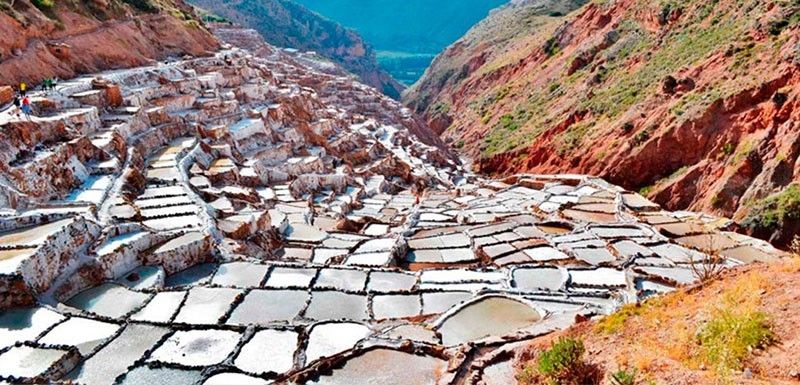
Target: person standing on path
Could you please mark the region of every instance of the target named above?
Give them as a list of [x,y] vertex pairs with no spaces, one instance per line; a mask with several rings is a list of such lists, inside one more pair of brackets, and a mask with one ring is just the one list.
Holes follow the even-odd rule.
[[27,85],[25,82],[21,82],[19,86],[19,91],[20,93],[24,98],[27,94]]
[[28,121],[32,120],[31,119],[31,108],[30,99],[26,96],[25,96],[22,101],[22,111],[25,115]]
[[20,97],[17,93],[14,97],[13,102],[14,108],[13,113],[16,117],[20,118],[20,109],[22,102]]

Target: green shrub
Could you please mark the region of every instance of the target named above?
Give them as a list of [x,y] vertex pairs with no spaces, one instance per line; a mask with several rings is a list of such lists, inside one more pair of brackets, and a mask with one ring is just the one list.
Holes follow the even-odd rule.
[[[638,304],[633,304],[625,305],[617,311],[601,319],[597,324],[595,328],[598,331],[607,334],[616,334],[623,330],[623,328],[628,319],[641,315],[643,311],[642,305],[637,303]],[[652,186],[641,189],[640,194],[644,196],[647,196]]]
[[722,153],[727,156],[733,155],[734,152],[736,147],[733,143],[726,143],[722,148]]
[[631,145],[634,147],[637,147],[643,144],[648,140],[649,140],[651,135],[649,129],[643,129],[634,136],[631,141]]
[[766,230],[770,231],[776,229],[786,222],[800,219],[800,184],[794,183],[786,187],[783,191],[757,202],[753,205],[749,215],[742,223],[747,227],[760,230]]
[[638,374],[636,369],[622,368],[615,372],[610,375],[611,383],[614,385],[635,385],[636,383],[637,374]]
[[699,332],[697,339],[700,346],[700,361],[714,368],[721,374],[741,370],[747,360],[755,349],[763,349],[776,342],[777,338],[771,327],[771,323],[764,312],[752,310],[742,310],[735,307],[728,307],[718,310]]
[[554,377],[563,372],[582,363],[582,357],[585,352],[585,348],[582,341],[567,337],[561,337],[557,342],[552,345],[551,349],[543,352],[539,358],[538,363],[539,372],[545,376]]
[[46,11],[52,9],[55,5],[55,1],[53,0],[32,0],[33,5],[37,7],[39,9],[43,11]]
[[560,48],[558,44],[557,39],[554,37],[549,39],[544,43],[543,50],[548,57],[551,57],[555,55],[559,52]]
[[517,377],[522,384],[576,385],[590,385],[599,384],[602,374],[598,367],[584,361],[585,346],[581,340],[568,337],[561,337],[547,350],[541,352],[534,366],[529,363]]
[[157,13],[159,9],[151,0],[122,0],[126,3],[141,11],[152,13]]

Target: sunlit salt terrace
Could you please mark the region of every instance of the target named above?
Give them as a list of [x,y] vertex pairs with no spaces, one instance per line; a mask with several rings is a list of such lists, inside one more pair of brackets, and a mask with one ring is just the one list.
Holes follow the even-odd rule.
[[28,121],[2,116],[0,200],[0,244],[0,383],[145,384],[475,384],[490,373],[493,383],[512,383],[509,357],[498,352],[583,319],[609,314],[622,306],[695,282],[705,268],[729,267],[782,257],[770,244],[723,230],[726,220],[685,212],[667,212],[643,197],[592,177],[577,175],[520,175],[496,181],[469,173],[437,143],[425,143],[413,133],[407,109],[350,79],[322,73],[285,59],[283,50],[259,58],[232,47],[213,56],[97,75],[63,83],[57,92],[33,97],[38,118]]

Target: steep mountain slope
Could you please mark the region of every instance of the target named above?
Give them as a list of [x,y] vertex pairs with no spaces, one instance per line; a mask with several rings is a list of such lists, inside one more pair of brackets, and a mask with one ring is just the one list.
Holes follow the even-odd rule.
[[[574,171],[599,175],[627,188],[640,190],[670,209],[703,210],[740,219],[748,231],[784,245],[800,230],[800,195],[792,182],[800,180],[800,129],[797,122],[800,117],[800,5],[796,1],[736,0],[700,1],[595,0],[564,18],[532,16],[524,20],[516,16],[537,5],[519,5],[496,13],[447,50],[406,97],[406,103],[422,113],[452,143],[479,160],[481,170],[490,173]],[[499,34],[499,41],[487,38]]]
[[155,59],[186,54],[201,55],[218,48],[218,42],[198,21],[191,7],[180,0],[114,0],[87,2],[75,2],[15,0],[12,6],[5,2],[0,7],[0,84],[15,84],[21,81],[36,83],[47,77],[69,78],[81,73],[96,72],[104,69],[129,67],[143,65]]
[[378,67],[374,51],[355,31],[347,29],[337,23],[317,15],[301,5],[288,0],[239,0],[223,2],[211,0],[191,0],[192,3],[238,24],[257,30],[271,44],[282,47],[294,48],[306,51],[314,51],[336,62],[352,73],[360,77],[363,82],[376,88],[391,97],[398,99],[404,87]]

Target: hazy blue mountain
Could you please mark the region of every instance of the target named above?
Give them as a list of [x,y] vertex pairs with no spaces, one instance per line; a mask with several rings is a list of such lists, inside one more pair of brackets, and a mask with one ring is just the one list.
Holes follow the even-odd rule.
[[312,10],[345,26],[356,29],[367,42],[376,49],[379,63],[397,79],[407,84],[413,83],[420,77],[435,55],[462,36],[475,24],[487,16],[489,11],[509,1],[506,0],[314,0],[295,0]]

